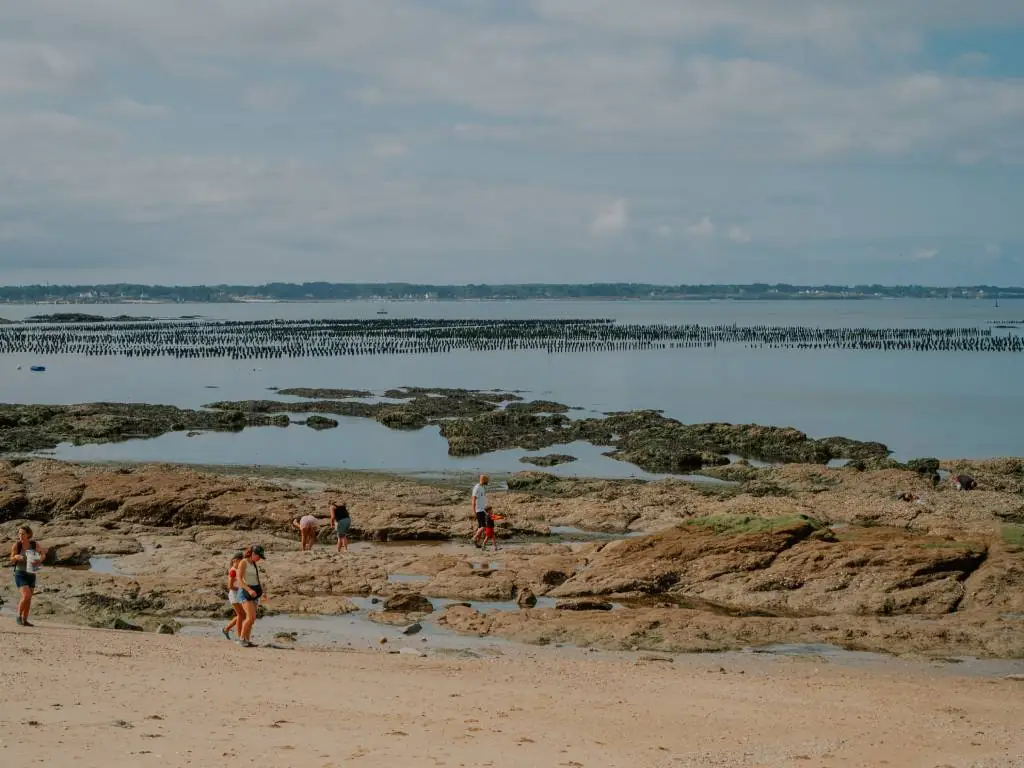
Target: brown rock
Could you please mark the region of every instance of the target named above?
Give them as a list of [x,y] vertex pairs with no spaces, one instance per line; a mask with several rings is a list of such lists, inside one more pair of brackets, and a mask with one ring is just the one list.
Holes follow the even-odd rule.
[[392,596],[385,600],[383,607],[385,612],[404,613],[430,613],[434,611],[433,606],[429,599],[418,594],[410,592],[404,592]]
[[537,597],[530,589],[523,589],[518,592],[516,599],[517,605],[520,607],[532,608],[536,606],[537,602]]
[[563,600],[559,600],[555,606],[557,610],[570,611],[609,611],[613,609],[612,603],[595,599],[579,598],[580,599]]

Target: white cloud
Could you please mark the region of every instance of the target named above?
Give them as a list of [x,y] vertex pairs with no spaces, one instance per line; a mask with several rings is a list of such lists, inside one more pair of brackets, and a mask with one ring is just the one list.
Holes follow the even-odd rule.
[[[234,0],[148,0],[34,0],[0,3],[0,221],[30,222],[5,229],[1,260],[38,258],[19,250],[18,233],[46,239],[69,260],[134,246],[136,254],[198,253],[229,275],[264,253],[313,278],[343,258],[362,270],[367,252],[413,266],[425,255],[442,269],[461,251],[538,254],[535,261],[503,259],[541,276],[569,261],[576,246],[594,269],[605,258],[606,273],[637,266],[640,251],[658,252],[657,277],[675,238],[741,244],[753,240],[736,221],[755,226],[759,269],[774,255],[781,280],[796,252],[822,254],[815,264],[846,263],[852,281],[876,277],[863,271],[899,264],[914,276],[917,243],[937,270],[977,256],[979,243],[1003,242],[1006,256],[979,260],[1012,271],[1024,231],[1014,208],[1024,154],[1024,78],[996,77],[983,49],[954,61],[928,39],[937,30],[1020,29],[1024,7],[1018,0],[900,0],[893,2],[786,0],[527,0],[510,15],[497,0],[303,0],[244,3]],[[751,260],[751,248],[723,248],[716,262]],[[164,117],[159,129],[125,118]],[[379,162],[415,150],[416,162]],[[859,258],[872,246],[880,256],[869,265]],[[124,92],[146,101],[109,101]]]
[[[966,78],[916,71],[911,66],[920,36],[934,29],[1024,24],[1024,3],[1002,0],[966,4],[953,0],[904,0],[894,3],[833,2],[825,6],[812,0],[640,0],[628,4],[585,0],[533,0],[538,17],[512,21],[398,0],[240,4],[233,0],[158,0],[142,4],[35,0],[31,3],[7,3],[0,11],[0,29],[27,25],[58,43],[88,31],[109,57],[122,48],[167,67],[214,57],[220,64],[256,62],[322,67],[350,79],[377,104],[434,104],[473,110],[493,118],[522,120],[524,129],[503,137],[567,147],[693,149],[728,155],[787,158],[924,153],[950,159],[965,148],[983,153],[988,161],[1024,160],[1024,80]],[[254,109],[274,111],[292,107],[298,94],[293,84],[269,83],[251,88],[247,100]],[[725,33],[743,53],[717,59],[702,51],[701,43]],[[820,67],[806,57],[813,48],[817,57],[854,56],[854,62]],[[880,48],[890,52],[897,65],[884,70],[874,63]]]
[[247,88],[245,94],[245,102],[250,108],[262,112],[278,112],[286,110],[294,105],[300,96],[302,90],[297,84],[287,82],[275,81],[251,85]]
[[600,236],[619,234],[625,231],[628,226],[629,220],[626,200],[620,198],[600,207],[592,221],[590,227],[592,234]]
[[709,216],[704,216],[701,220],[691,225],[686,228],[687,235],[691,238],[701,240],[707,240],[713,238],[716,232],[716,227],[712,220]]
[[929,261],[933,259],[938,255],[939,251],[933,248],[920,248],[913,253],[912,258],[917,261]]
[[[54,45],[5,41],[0,37],[0,94],[55,89],[76,85],[88,79],[93,74],[93,66],[74,54]],[[4,16],[0,10],[0,20]]]
[[728,231],[727,236],[730,241],[737,244],[749,244],[752,240],[751,236],[742,228],[738,226],[733,226]]
[[409,150],[408,144],[399,140],[380,141],[372,148],[372,154],[376,157],[384,159],[400,157],[408,154]]
[[168,107],[158,104],[146,104],[127,98],[120,98],[106,105],[105,111],[116,117],[146,119],[160,118],[169,116],[172,112]]
[[990,66],[992,62],[992,58],[987,54],[976,51],[961,53],[953,60],[952,64],[955,69],[964,72],[975,72],[983,70]]

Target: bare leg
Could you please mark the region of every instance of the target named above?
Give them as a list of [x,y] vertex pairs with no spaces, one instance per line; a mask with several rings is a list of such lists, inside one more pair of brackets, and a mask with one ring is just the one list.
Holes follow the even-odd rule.
[[232,606],[234,610],[235,614],[227,626],[226,626],[223,631],[226,635],[233,629],[240,632],[241,625],[244,620],[244,610],[241,605],[237,603],[233,603]]
[[348,539],[347,535],[340,537],[339,541],[339,545],[341,549],[347,552],[348,550]]
[[20,595],[18,607],[18,614],[24,621],[28,620],[32,600],[33,592],[32,587],[24,586],[19,589]]
[[244,616],[241,627],[239,631],[239,640],[246,642],[250,642],[251,633],[256,617],[256,602],[249,600],[242,604]]

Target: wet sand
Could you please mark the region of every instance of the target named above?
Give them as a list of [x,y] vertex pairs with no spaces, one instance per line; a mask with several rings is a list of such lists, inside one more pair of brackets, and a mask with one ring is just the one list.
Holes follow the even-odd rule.
[[483,659],[417,657],[376,651],[244,650],[224,641],[42,625],[26,631],[5,620],[0,627],[0,668],[4,673],[5,695],[0,698],[0,765],[103,766],[211,766],[238,763],[272,766],[617,766],[624,768],[703,766],[1024,766],[1024,681],[959,676],[953,671],[903,663],[860,669],[839,666],[819,658],[685,656],[668,662],[512,647]]

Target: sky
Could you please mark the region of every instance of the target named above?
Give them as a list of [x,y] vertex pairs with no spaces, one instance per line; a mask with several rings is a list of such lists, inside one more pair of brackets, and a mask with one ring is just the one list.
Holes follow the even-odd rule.
[[128,282],[182,284],[287,281],[470,283],[530,282],[1024,284],[1024,3],[1019,0],[231,0],[14,0],[0,3],[0,284]]

